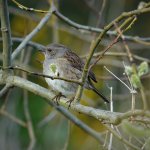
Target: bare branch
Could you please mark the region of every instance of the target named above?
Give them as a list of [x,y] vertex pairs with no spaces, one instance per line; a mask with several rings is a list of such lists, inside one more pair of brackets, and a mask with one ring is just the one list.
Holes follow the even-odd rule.
[[8,83],[9,84],[6,84],[0,92],[0,97],[1,97],[6,94],[8,90],[12,87],[12,85]]
[[51,111],[44,119],[43,119],[36,125],[40,128],[49,123],[58,113],[56,110]]
[[10,119],[14,122],[18,124],[23,127],[26,127],[26,123],[23,121],[17,118],[6,111],[2,109],[0,109],[0,114],[4,116],[9,118]]
[[12,55],[12,59],[16,59],[15,58],[19,53],[27,44],[33,37],[34,36],[37,34],[48,21],[51,16],[51,15],[53,11],[53,7],[51,7],[49,11],[45,16],[36,27],[37,28],[33,28],[35,29],[25,37],[25,38],[15,50]]
[[[0,3],[1,13],[0,11],[1,17],[1,28],[3,40],[3,67],[7,67],[11,65],[11,59],[12,45],[11,36],[10,25],[9,20],[8,7],[7,0],[1,0]],[[7,73],[6,74],[7,76]]]
[[52,80],[59,79],[57,80],[62,80],[68,82],[76,83],[82,86],[83,86],[82,82],[81,82],[77,80],[68,79],[60,77],[54,76],[44,75],[46,74],[34,72],[27,70],[23,69],[22,67],[16,66],[15,67],[11,66],[6,68],[2,68],[3,70],[10,69],[15,70],[19,70],[26,73],[33,75],[39,76],[47,78],[50,78]]
[[116,132],[114,131],[116,130],[114,130],[110,127],[107,125],[104,126],[109,130],[107,131],[109,131],[119,140],[121,141],[129,147],[133,149],[134,150],[139,150],[141,149],[136,146],[132,144],[124,138],[121,136]]

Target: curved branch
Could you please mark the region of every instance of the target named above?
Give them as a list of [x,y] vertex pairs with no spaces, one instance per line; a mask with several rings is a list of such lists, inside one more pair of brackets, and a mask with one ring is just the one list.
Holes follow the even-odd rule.
[[[76,104],[72,103],[70,109],[71,109],[89,116],[93,117],[98,120],[110,124],[118,125],[119,124],[123,121],[122,120],[130,118],[132,116],[144,116],[149,118],[150,116],[150,112],[148,111],[139,110],[129,111],[125,113],[113,112],[108,111],[99,109],[97,109],[79,104]],[[52,99],[55,95],[49,90],[40,86],[40,85],[34,83],[22,78],[15,76],[7,76],[9,77],[5,80],[4,81],[0,75],[0,84],[9,83],[13,85],[27,90],[31,92],[44,98],[45,98],[45,101],[61,112],[62,110],[68,112],[67,110],[60,106],[55,105],[52,101]],[[69,104],[65,102],[69,99],[63,98],[61,98],[60,103],[62,105],[66,107],[68,107]]]

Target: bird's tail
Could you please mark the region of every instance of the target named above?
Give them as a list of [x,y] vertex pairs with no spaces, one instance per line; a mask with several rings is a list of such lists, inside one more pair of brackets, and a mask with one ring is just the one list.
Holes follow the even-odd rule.
[[92,90],[102,98],[105,102],[109,103],[109,100],[101,93],[94,87],[92,87]]
[[101,93],[96,89],[90,79],[89,77],[88,80],[90,84],[90,88],[97,94],[106,102],[109,103],[109,100]]

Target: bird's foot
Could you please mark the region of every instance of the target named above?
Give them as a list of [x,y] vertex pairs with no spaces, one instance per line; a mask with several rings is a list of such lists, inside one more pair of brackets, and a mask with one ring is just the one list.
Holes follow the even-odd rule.
[[61,96],[62,97],[66,98],[66,96],[61,93],[59,93],[53,97],[52,99],[58,106],[59,104]]
[[71,99],[66,102],[66,103],[70,104],[68,106],[68,110],[70,108],[71,104],[74,100],[74,97],[71,98]]

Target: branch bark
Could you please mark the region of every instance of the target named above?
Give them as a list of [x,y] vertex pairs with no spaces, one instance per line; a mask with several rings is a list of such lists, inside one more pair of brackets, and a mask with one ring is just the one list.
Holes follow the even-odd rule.
[[[10,25],[9,18],[8,7],[7,0],[0,0],[0,9],[1,13],[0,11],[1,17],[1,27],[3,42],[3,67],[7,67],[11,65],[11,59],[12,45],[11,36]],[[4,73],[4,76],[7,76],[8,71],[7,69]]]

